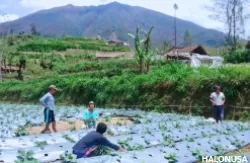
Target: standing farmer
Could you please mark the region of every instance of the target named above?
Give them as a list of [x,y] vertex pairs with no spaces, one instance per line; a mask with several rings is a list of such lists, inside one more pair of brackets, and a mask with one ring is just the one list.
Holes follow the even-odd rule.
[[49,126],[51,122],[52,124],[52,128],[54,132],[57,132],[56,127],[55,117],[54,113],[55,105],[55,101],[54,96],[58,90],[58,89],[55,85],[51,85],[50,87],[49,85],[49,92],[43,96],[40,100],[41,105],[44,107],[44,120],[46,124],[44,129],[43,129],[42,133],[45,133],[46,131],[50,131]]
[[94,110],[94,108],[95,106],[93,101],[90,101],[88,106],[88,110],[85,110],[83,113],[83,119],[84,123],[87,128],[95,128],[96,126],[96,122],[99,118],[99,116],[98,112]]
[[216,91],[211,94],[210,99],[211,102],[214,108],[215,112],[215,118],[217,123],[221,122],[223,118],[224,111],[225,97],[224,93],[222,91],[221,93],[221,88],[218,86],[215,87]]

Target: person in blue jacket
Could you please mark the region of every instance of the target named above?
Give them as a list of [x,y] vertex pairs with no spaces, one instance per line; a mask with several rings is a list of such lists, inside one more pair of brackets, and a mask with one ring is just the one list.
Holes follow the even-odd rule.
[[107,128],[106,124],[102,123],[99,123],[97,126],[96,131],[93,131],[89,133],[85,136],[79,141],[77,142],[73,148],[73,155],[74,153],[77,157],[77,159],[81,158],[92,157],[101,155],[101,150],[106,147],[110,148],[114,150],[123,152],[126,151],[126,150],[122,148],[117,145],[112,143],[105,137],[102,135],[106,132]]
[[83,112],[83,119],[84,123],[87,128],[95,128],[96,126],[96,122],[99,118],[99,116],[98,112],[94,110],[95,105],[93,101],[90,101],[88,107],[88,109]]

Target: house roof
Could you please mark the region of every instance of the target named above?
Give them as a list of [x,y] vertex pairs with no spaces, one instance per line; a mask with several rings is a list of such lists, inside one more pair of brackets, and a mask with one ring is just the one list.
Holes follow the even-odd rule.
[[208,54],[204,48],[200,45],[196,45],[194,46],[190,46],[179,48],[174,47],[169,50],[168,54],[171,54],[172,53],[176,55],[177,52],[177,56],[179,53],[195,53],[199,54],[208,55]]
[[19,67],[17,66],[2,66],[1,69],[4,70],[18,71],[19,69]]

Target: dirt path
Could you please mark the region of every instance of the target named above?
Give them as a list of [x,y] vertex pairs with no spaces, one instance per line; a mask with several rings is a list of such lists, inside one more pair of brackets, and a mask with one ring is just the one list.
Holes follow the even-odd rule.
[[[71,130],[72,131],[81,129],[82,125],[83,125],[83,121],[79,120],[74,120],[76,121],[60,121],[56,122],[56,125],[58,132],[69,131]],[[103,122],[107,124],[108,125],[129,125],[133,124],[133,121],[126,117],[112,117],[109,119],[105,119],[101,118],[98,122]],[[43,129],[45,127],[43,126],[36,126],[28,128],[29,135],[39,135]],[[50,127],[51,131],[52,131],[51,125]]]

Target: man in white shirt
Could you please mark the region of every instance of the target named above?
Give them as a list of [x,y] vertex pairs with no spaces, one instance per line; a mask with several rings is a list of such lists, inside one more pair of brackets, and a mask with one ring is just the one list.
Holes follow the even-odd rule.
[[221,93],[221,88],[218,86],[214,87],[216,88],[216,92],[213,92],[210,96],[210,100],[214,108],[215,112],[215,119],[217,123],[221,122],[223,118],[224,111],[225,97],[224,93],[222,91]]

